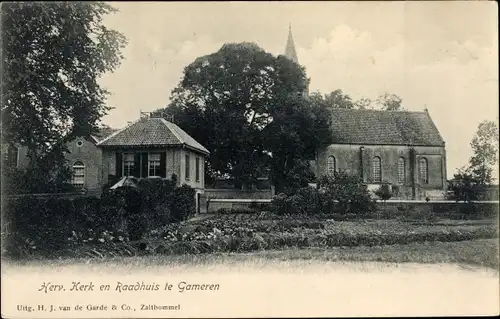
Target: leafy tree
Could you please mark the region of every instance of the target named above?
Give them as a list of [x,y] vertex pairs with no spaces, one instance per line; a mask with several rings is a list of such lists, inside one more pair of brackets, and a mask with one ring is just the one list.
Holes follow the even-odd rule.
[[472,176],[478,183],[488,185],[492,183],[493,179],[492,175],[493,167],[498,163],[499,141],[499,132],[497,124],[492,121],[483,121],[478,126],[477,131],[470,144],[473,151],[473,156],[469,159],[470,169],[470,173]]
[[[165,111],[173,115],[177,124],[211,151],[210,161],[205,168],[210,177],[230,175],[236,179],[236,187],[249,185],[265,173],[268,167],[277,167],[277,161],[284,161],[285,156],[288,164],[285,172],[271,172],[275,179],[282,180],[304,152],[311,153],[318,137],[325,134],[310,134],[311,130],[323,131],[323,126],[304,127],[311,124],[327,123],[329,116],[326,112],[321,113],[321,107],[302,98],[296,93],[304,91],[308,81],[304,69],[283,56],[275,57],[251,43],[226,44],[215,53],[200,57],[185,68],[183,78],[178,86],[172,93],[171,103]],[[309,145],[297,145],[292,143],[304,143]],[[313,138],[310,143],[309,137]]]
[[340,108],[351,109],[355,107],[355,104],[352,99],[348,94],[344,94],[341,89],[337,89],[323,96],[321,93],[317,92],[312,93],[310,98],[317,103],[319,103],[327,107],[334,108]]
[[42,2],[38,3],[13,2],[2,5],[1,9],[2,19],[2,66],[4,73],[2,84],[2,104],[1,108],[2,122],[1,130],[4,141],[11,145],[27,145],[30,160],[31,170],[38,170],[38,174],[45,173],[46,177],[40,176],[41,180],[51,179],[55,165],[63,162],[64,142],[76,135],[87,135],[96,130],[100,119],[110,108],[104,103],[108,92],[99,86],[97,79],[106,72],[113,71],[119,64],[122,58],[120,51],[126,43],[125,37],[114,30],[110,30],[102,24],[103,16],[117,10],[102,2]]
[[[287,185],[294,185],[298,180],[302,180],[301,186],[307,186],[307,181],[312,182],[311,177],[313,176],[310,172],[309,164],[302,161],[314,158],[315,150],[322,144],[329,143],[331,136],[331,122],[330,113],[327,108],[308,101],[307,100],[295,98],[296,99],[289,99],[286,104],[276,106],[273,110],[272,114],[274,121],[267,126],[263,133],[263,144],[268,150],[272,152],[271,165],[271,176],[277,192],[282,192]],[[292,176],[301,176],[298,179],[292,178]],[[300,175],[296,174],[300,171]]]
[[398,96],[394,94],[390,94],[386,92],[384,92],[378,97],[377,102],[380,106],[381,105],[384,110],[392,111],[396,111],[401,110],[402,99]]

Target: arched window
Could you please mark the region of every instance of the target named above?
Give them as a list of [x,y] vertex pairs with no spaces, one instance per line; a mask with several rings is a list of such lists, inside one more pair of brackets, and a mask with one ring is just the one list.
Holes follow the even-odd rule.
[[77,187],[83,187],[85,182],[85,166],[83,162],[79,161],[75,162],[72,168],[73,168],[73,175],[72,184]]
[[403,184],[405,181],[405,161],[403,157],[399,157],[401,158],[398,158],[398,183]]
[[428,162],[426,158],[420,158],[419,164],[420,163],[419,167],[420,179],[422,183],[427,184],[429,183],[428,172]]
[[333,175],[335,173],[336,169],[336,160],[334,156],[329,156],[327,160],[327,171],[328,175]]
[[377,156],[375,156],[372,161],[373,180],[373,182],[381,182],[381,158]]

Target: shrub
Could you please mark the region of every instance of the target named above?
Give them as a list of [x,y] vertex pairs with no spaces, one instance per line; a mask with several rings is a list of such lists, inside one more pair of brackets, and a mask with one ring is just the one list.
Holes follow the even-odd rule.
[[191,187],[185,184],[180,187],[174,190],[172,199],[170,207],[171,211],[171,221],[176,222],[184,220],[195,213],[196,204],[195,203],[195,190]]
[[8,224],[5,230],[7,253],[18,257],[36,252],[45,255],[65,247],[68,243],[68,237],[86,232],[94,226],[94,221],[99,214],[97,199],[87,197],[74,199],[55,196],[46,197],[24,196],[16,198],[5,198],[2,209],[3,217]]
[[383,199],[384,203],[393,196],[392,192],[388,184],[383,184],[374,192],[376,196],[378,196],[382,201]]
[[271,211],[279,215],[283,215],[288,214],[288,210],[287,201],[288,196],[283,193],[280,193],[280,194],[273,196],[271,203]]
[[340,171],[342,172],[337,172],[333,175],[327,175],[320,178],[318,185],[321,189],[323,189],[327,197],[337,201],[336,205],[339,209],[338,212],[347,213],[368,214],[376,210],[376,204],[371,198],[370,193],[357,175],[350,174]]
[[451,181],[449,181],[448,189],[449,193],[451,193],[448,197],[453,200],[459,201],[470,202],[484,199],[486,192],[487,186],[483,184],[471,174],[467,171],[459,170],[459,172],[454,175],[454,179]]

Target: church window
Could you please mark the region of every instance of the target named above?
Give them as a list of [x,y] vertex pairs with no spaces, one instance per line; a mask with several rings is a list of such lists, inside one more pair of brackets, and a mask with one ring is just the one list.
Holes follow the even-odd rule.
[[374,157],[372,162],[373,176],[373,182],[381,182],[381,161],[380,157],[376,156],[377,157]]
[[327,171],[328,175],[333,175],[335,173],[336,169],[336,160],[334,156],[329,156],[327,160]]
[[403,157],[400,157],[398,160],[398,183],[403,184],[405,181],[405,161]]
[[421,183],[427,184],[429,183],[428,172],[428,162],[426,158],[421,158],[419,162],[420,162],[419,169]]
[[72,168],[73,168],[73,173],[72,184],[76,187],[82,187],[84,186],[85,176],[85,166],[83,162],[79,161],[78,161],[76,162],[75,162]]

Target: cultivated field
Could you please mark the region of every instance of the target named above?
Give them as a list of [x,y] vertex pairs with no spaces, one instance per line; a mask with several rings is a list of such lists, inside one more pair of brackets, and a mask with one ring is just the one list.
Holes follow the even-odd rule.
[[[88,264],[117,263],[123,265],[145,265],[219,264],[239,262],[256,265],[268,262],[292,260],[314,260],[320,262],[338,261],[408,263],[447,263],[480,266],[497,269],[499,265],[498,246],[498,222],[492,219],[470,220],[456,220],[435,218],[431,220],[415,219],[372,219],[345,221],[336,221],[327,217],[301,216],[280,216],[265,213],[261,214],[229,214],[201,215],[186,221],[161,227],[149,232],[142,241],[125,243],[109,241],[86,243],[62,251],[54,252],[52,260],[57,264],[66,264],[82,262]],[[35,256],[20,263],[37,263]]]

